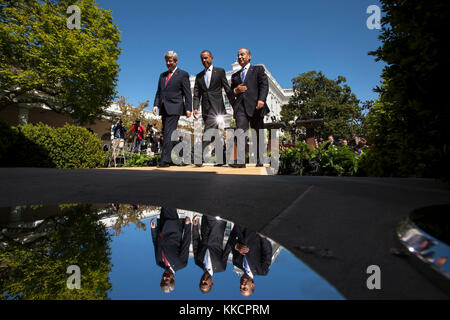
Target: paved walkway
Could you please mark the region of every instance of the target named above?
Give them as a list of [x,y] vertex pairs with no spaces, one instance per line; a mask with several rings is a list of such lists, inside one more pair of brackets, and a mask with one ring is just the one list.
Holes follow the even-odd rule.
[[[261,176],[234,169],[242,174],[218,174],[214,171],[199,172],[189,168],[187,173],[180,168],[136,170],[124,169],[67,170],[23,168],[0,168],[0,207],[7,207],[17,205],[71,203],[136,203],[168,206],[210,214],[217,215],[265,234],[285,247],[325,279],[348,299],[449,299],[450,293],[445,292],[414,266],[410,257],[399,257],[391,253],[391,248],[402,249],[395,233],[400,222],[414,209],[426,206],[450,203],[449,186],[438,181],[426,179],[359,178],[343,177]],[[369,265],[378,265],[381,270],[381,290],[369,290],[366,285],[368,275],[366,271]],[[311,253],[304,247],[315,247]],[[219,168],[214,170],[225,171],[229,169]]]
[[173,166],[166,168],[158,168],[154,166],[150,167],[134,167],[112,168],[104,168],[110,170],[127,170],[150,171],[160,171],[175,172],[210,173],[228,175],[267,175],[270,170],[269,165],[265,165],[265,167],[256,167],[255,164],[247,164],[245,168],[233,168],[228,166],[216,167],[205,163],[202,167],[198,167],[194,165],[180,166]]

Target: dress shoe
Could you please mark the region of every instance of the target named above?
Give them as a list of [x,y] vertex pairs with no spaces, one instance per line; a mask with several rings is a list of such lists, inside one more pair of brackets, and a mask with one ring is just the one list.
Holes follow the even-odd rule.
[[256,165],[256,167],[263,167],[264,165],[262,163],[258,162]]
[[232,163],[228,165],[229,167],[236,168],[246,168],[246,165],[244,164],[240,164]]
[[215,164],[214,167],[220,167],[224,165],[220,163],[219,164]]
[[160,162],[162,163],[158,163],[157,167],[159,168],[163,168],[170,167],[170,164],[165,162]]
[[203,164],[195,164],[196,167],[203,167]]

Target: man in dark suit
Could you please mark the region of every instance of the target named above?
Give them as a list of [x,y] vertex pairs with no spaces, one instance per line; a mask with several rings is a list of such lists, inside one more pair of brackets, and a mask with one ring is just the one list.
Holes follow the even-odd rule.
[[[232,104],[233,108],[233,115],[236,121],[236,125],[237,129],[241,129],[247,132],[250,124],[251,128],[256,130],[257,138],[257,166],[262,166],[262,160],[259,156],[259,145],[264,142],[259,140],[259,129],[264,129],[264,118],[270,111],[266,103],[267,96],[269,91],[268,79],[263,66],[253,66],[250,64],[251,54],[248,49],[243,48],[238,51],[238,63],[241,65],[242,69],[232,75],[231,82],[231,89],[235,96],[235,98]],[[235,162],[230,166],[240,168],[245,166],[245,164],[238,164]]]
[[185,114],[188,119],[190,117],[192,109],[192,96],[190,88],[189,74],[177,67],[178,58],[176,53],[172,51],[168,51],[165,55],[166,64],[168,71],[162,73],[159,78],[158,87],[155,98],[153,112],[155,117],[159,112],[162,117],[163,142],[161,159],[158,167],[168,167],[171,163],[171,153],[173,145],[171,138],[172,133],[176,130],[180,116]]
[[244,273],[240,280],[240,291],[243,296],[249,296],[253,294],[255,288],[254,277],[256,275],[266,275],[268,274],[272,259],[272,248],[271,244],[263,235],[237,225],[236,224],[230,234],[227,245],[232,248],[233,260],[233,265],[234,265],[244,271]]
[[193,232],[192,234],[193,248],[195,264],[199,266],[204,272],[200,280],[199,288],[202,292],[206,293],[210,291],[213,285],[212,277],[215,273],[222,272],[226,270],[227,261],[231,248],[227,251],[223,243],[226,225],[226,221],[208,216],[203,216],[201,222],[201,234],[200,236],[197,216],[193,218]]
[[[213,57],[212,53],[208,50],[201,51],[201,61],[205,69],[196,75],[193,100],[194,117],[197,118],[200,103],[202,107],[201,111],[204,124],[204,131],[211,129],[218,129],[218,117],[226,114],[222,93],[222,89],[224,90],[231,104],[233,96],[225,74],[225,70],[212,65]],[[202,149],[206,148],[206,144],[204,141]]]
[[160,285],[162,291],[168,293],[173,291],[175,283],[175,272],[185,267],[188,263],[189,251],[189,247],[191,240],[191,227],[190,218],[186,217],[184,221],[180,219],[175,208],[162,207],[160,217],[156,225],[153,219],[151,225],[151,230],[155,253],[155,258],[156,264],[164,269]]

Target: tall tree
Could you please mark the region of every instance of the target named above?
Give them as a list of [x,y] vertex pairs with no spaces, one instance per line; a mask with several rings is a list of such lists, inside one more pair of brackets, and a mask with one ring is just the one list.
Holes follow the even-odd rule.
[[[119,68],[117,61],[120,51],[118,45],[120,41],[120,32],[112,19],[111,12],[98,7],[95,0],[70,1],[66,0],[17,0],[13,1],[1,1],[0,6],[0,107],[22,103],[44,103],[54,111],[68,114],[82,125],[102,115],[116,94],[115,90]],[[67,9],[74,4],[80,9],[80,29],[69,29],[68,19],[77,12],[67,13]]]
[[450,17],[450,2],[435,0],[381,0],[383,13],[381,36],[382,46],[370,54],[376,56],[377,61],[382,60],[388,64],[382,72],[383,83],[375,90],[380,93],[379,98],[370,110],[368,117],[369,142],[373,145],[370,152],[370,161],[369,174],[389,176],[442,177],[450,178],[450,144],[450,110],[448,100],[448,85],[445,80],[450,66],[449,45],[448,41],[450,34],[448,24]]
[[354,134],[361,135],[363,132],[362,122],[364,118],[362,113],[363,107],[359,105],[359,101],[351,91],[350,87],[345,84],[346,80],[343,76],[338,76],[337,80],[328,79],[322,72],[312,71],[301,74],[292,80],[294,93],[288,104],[283,106],[281,112],[282,119],[288,124],[288,130],[290,134],[298,139],[303,138],[301,129],[294,121],[324,118],[324,125],[315,130],[317,137],[327,138],[329,134],[339,138],[344,138],[348,139]]

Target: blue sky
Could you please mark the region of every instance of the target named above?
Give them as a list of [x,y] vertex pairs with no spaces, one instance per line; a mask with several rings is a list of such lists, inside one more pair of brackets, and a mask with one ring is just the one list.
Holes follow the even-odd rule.
[[370,15],[366,13],[367,6],[381,4],[376,0],[345,0],[340,1],[322,0],[311,1],[295,0],[280,0],[276,1],[258,0],[212,0],[208,1],[192,0],[173,0],[169,1],[155,0],[97,0],[100,7],[111,10],[115,22],[121,31],[121,43],[122,53],[119,59],[120,69],[118,88],[119,95],[127,97],[129,102],[136,106],[139,102],[148,100],[153,104],[157,81],[160,73],[166,70],[163,57],[166,51],[175,50],[179,56],[178,66],[193,76],[202,70],[199,54],[204,48],[212,51],[215,65],[230,70],[239,48],[246,47],[252,51],[252,63],[265,65],[283,88],[288,88],[292,86],[291,80],[301,73],[313,70],[322,71],[328,78],[336,79],[338,75],[344,76],[358,99],[363,101],[376,98],[373,88],[379,84],[383,63],[375,61],[373,56],[369,56],[368,52],[376,49],[381,43],[378,39],[381,30],[369,30],[366,25],[366,21]]

